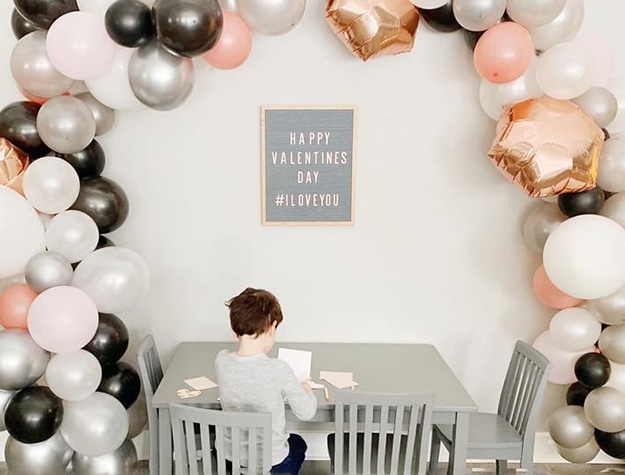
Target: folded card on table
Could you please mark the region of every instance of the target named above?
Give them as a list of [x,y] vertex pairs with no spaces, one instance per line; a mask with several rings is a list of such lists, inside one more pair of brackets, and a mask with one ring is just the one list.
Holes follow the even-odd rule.
[[341,389],[348,388],[353,388],[359,384],[353,380],[353,372],[321,371],[319,378],[326,381],[331,384],[337,388]]
[[215,382],[204,376],[194,378],[186,379],[185,378],[184,382],[196,390],[203,390],[215,388],[218,386]]

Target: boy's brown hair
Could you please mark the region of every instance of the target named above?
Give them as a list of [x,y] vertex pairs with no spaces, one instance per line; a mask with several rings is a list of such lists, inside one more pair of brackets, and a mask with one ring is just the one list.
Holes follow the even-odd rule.
[[225,303],[230,310],[230,320],[232,329],[238,337],[246,335],[258,336],[269,331],[275,321],[277,327],[283,319],[282,311],[277,298],[270,292],[262,289],[248,288]]

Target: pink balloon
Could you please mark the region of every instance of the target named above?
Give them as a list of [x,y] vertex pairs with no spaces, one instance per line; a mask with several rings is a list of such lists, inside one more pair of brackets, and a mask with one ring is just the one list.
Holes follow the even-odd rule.
[[533,347],[542,353],[552,364],[551,372],[548,377],[548,381],[555,384],[570,384],[577,381],[574,369],[575,364],[578,358],[584,354],[595,351],[594,346],[579,352],[570,352],[562,349],[556,345],[551,338],[548,330],[539,335],[533,343]]
[[28,313],[28,329],[32,337],[39,346],[51,352],[61,353],[76,351],[86,345],[94,336],[98,326],[98,312],[95,304],[91,298],[83,291],[74,287],[66,286],[57,286],[44,291],[31,304]]
[[479,39],[474,50],[474,64],[477,71],[482,78],[493,83],[507,83],[515,80],[522,76],[529,66],[534,56],[534,49],[531,34],[522,26],[513,22],[502,22],[488,29]]
[[549,307],[556,309],[563,309],[579,305],[583,300],[569,295],[563,292],[554,285],[549,278],[546,273],[543,265],[540,265],[535,272],[533,278],[533,289],[536,296],[541,302]]
[[7,329],[12,328],[27,329],[27,315],[29,307],[37,296],[37,292],[31,288],[28,284],[16,284],[7,288],[4,292],[0,293],[0,324]]
[[115,44],[107,34],[103,18],[88,12],[74,11],[61,16],[52,24],[47,34],[46,47],[49,59],[56,69],[68,77],[79,80],[91,79],[102,75],[110,68],[115,52]]
[[219,69],[232,69],[241,65],[247,58],[251,52],[252,42],[252,34],[250,29],[242,18],[238,14],[228,11],[223,11],[223,27],[221,35],[216,45],[203,55],[203,59],[209,64]]

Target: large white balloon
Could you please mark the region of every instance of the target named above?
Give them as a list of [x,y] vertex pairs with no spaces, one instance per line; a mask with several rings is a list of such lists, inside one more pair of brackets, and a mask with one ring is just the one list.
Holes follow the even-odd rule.
[[46,231],[46,239],[48,250],[56,252],[66,258],[71,263],[75,263],[83,259],[95,250],[99,239],[99,233],[97,225],[91,217],[82,211],[74,210],[69,210],[56,215],[49,224]]
[[562,11],[566,4],[566,0],[507,0],[506,10],[509,16],[516,22],[526,27],[532,27],[544,25],[554,20]]
[[[550,322],[549,329],[553,341],[561,348],[568,351],[580,351],[593,345],[598,339],[601,332],[601,325],[591,312],[583,308],[574,307],[561,310],[553,316]],[[567,447],[565,443],[560,445]]]
[[0,279],[11,277],[24,272],[27,262],[36,254],[45,250],[45,232],[44,227],[37,213],[24,197],[7,187],[0,187],[0,237]]
[[56,214],[66,210],[72,205],[78,196],[80,189],[80,179],[75,169],[66,161],[60,158],[49,156],[34,161],[25,171],[23,181],[24,194],[33,207],[46,214]]
[[100,384],[102,375],[102,369],[99,362],[95,356],[87,351],[83,349],[73,352],[58,354],[52,357],[46,369],[46,380],[52,392],[61,398],[70,401],[76,401],[87,397],[94,393]]
[[538,60],[536,71],[538,84],[545,94],[557,99],[570,99],[580,96],[589,90],[592,85],[594,78],[595,64],[594,59],[590,51],[575,43],[561,43],[545,51]]
[[533,41],[534,46],[537,50],[544,51],[559,43],[571,40],[578,32],[582,24],[584,16],[584,0],[567,0],[566,5],[558,16],[552,21],[544,25],[528,28]]
[[598,299],[612,294],[625,285],[625,229],[610,219],[596,215],[581,215],[566,220],[551,233],[546,242],[543,254],[543,262],[546,273],[553,284],[565,293],[581,299]]

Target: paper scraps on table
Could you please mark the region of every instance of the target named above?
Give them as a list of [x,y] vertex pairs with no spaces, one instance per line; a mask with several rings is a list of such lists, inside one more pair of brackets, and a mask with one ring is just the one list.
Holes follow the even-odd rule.
[[196,390],[203,390],[215,388],[218,386],[215,382],[204,376],[189,379],[185,379],[184,382],[191,387]]
[[353,380],[353,373],[351,372],[320,371],[320,375],[319,378],[326,381],[334,386],[339,389],[352,388],[352,389],[359,384]]
[[178,389],[176,392],[179,398],[184,399],[189,398],[196,397],[202,394],[202,391],[198,390],[190,390],[185,388],[183,389]]

